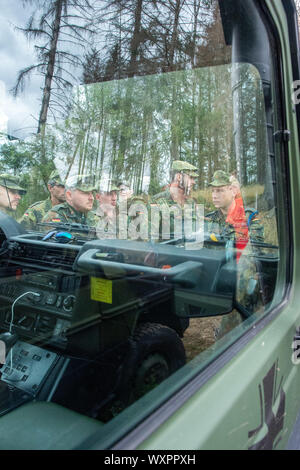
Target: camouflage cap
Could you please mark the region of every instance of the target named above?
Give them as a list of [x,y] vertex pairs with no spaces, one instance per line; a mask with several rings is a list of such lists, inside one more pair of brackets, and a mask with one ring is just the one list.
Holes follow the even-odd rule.
[[237,178],[233,175],[230,176],[230,181],[232,185],[237,186],[238,186],[239,188],[240,184]]
[[175,171],[183,172],[193,177],[197,177],[200,175],[197,173],[195,173],[199,170],[195,166],[185,161],[179,160],[174,160],[172,164],[172,170]]
[[19,181],[19,177],[9,174],[0,174],[0,185],[7,188],[8,189],[16,190],[17,191],[22,195],[26,194],[27,191],[22,187],[20,185]]
[[113,181],[107,178],[102,178],[98,183],[98,187],[100,192],[107,193],[114,191],[120,191],[120,189],[117,184]]
[[208,184],[211,186],[216,186],[216,187],[220,186],[224,186],[231,185],[231,183],[230,174],[221,170],[219,170],[215,172],[213,176],[213,180]]
[[110,187],[109,192],[114,191],[120,191],[120,188],[114,184],[113,183]]
[[126,186],[124,187],[130,188],[131,185],[130,184],[127,180],[118,180],[116,184],[116,185],[119,189],[122,186]]
[[48,182],[49,184],[53,183],[64,186],[65,184],[61,178],[59,172],[57,170],[53,170],[50,175],[49,178]]
[[67,179],[65,184],[67,188],[72,189],[76,189],[80,190],[84,192],[97,191],[97,186],[95,183],[95,178],[93,175],[85,174],[82,174],[78,175],[72,176]]

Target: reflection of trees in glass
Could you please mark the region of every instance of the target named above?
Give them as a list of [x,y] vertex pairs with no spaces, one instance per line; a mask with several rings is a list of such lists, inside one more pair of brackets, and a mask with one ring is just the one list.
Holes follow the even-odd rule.
[[[41,144],[40,135],[28,142],[16,141],[2,144],[0,147],[0,173],[8,173],[20,176],[20,182],[23,187],[28,189],[27,195],[23,196],[18,207],[17,216],[21,215],[31,202],[38,199],[44,199],[47,194],[46,185],[49,174],[52,170],[52,166],[46,166],[37,158],[40,153],[39,148]],[[55,140],[51,136],[47,136],[46,140],[47,156],[48,160],[52,162],[55,154]]]
[[[207,65],[212,63],[212,57],[216,55],[216,51],[220,52],[219,60],[213,62],[220,63],[224,61],[225,44],[216,0],[108,0],[103,4],[96,6],[95,17],[99,27],[99,35],[87,53],[83,76],[85,84],[95,81],[103,81],[159,72],[176,70],[197,65]],[[98,71],[91,61],[97,56]],[[221,50],[216,41],[221,41]]]
[[0,173],[11,173],[15,175],[19,175],[26,172],[31,170],[34,166],[34,160],[30,151],[29,150],[27,145],[25,145],[21,142],[8,142],[10,143],[5,143],[0,146]]
[[64,115],[68,106],[68,91],[77,80],[75,70],[81,64],[80,47],[84,47],[87,34],[92,32],[88,16],[91,12],[90,0],[56,0],[51,2],[44,0],[24,0],[24,3],[32,3],[36,4],[36,10],[24,28],[18,28],[30,39],[35,41],[35,47],[37,62],[27,67],[19,72],[13,92],[16,97],[24,89],[25,81],[33,72],[43,76],[44,82],[41,98],[41,106],[38,121],[36,142],[33,154],[36,160],[36,168],[42,181],[46,184],[49,173],[53,167],[53,156],[49,150],[49,143],[45,137],[45,126],[48,121],[49,110],[52,114],[53,121],[57,121],[59,115]]
[[[38,133],[42,130],[47,121],[47,117],[51,100],[52,109],[54,114],[61,108],[63,96],[66,88],[70,87],[76,80],[74,76],[71,72],[71,68],[80,65],[80,58],[78,54],[78,47],[83,46],[85,33],[90,32],[86,16],[90,12],[91,8],[88,0],[57,0],[49,2],[47,1],[40,2],[35,0],[37,9],[41,13],[37,19],[34,12],[25,28],[20,28],[28,38],[36,41],[35,48],[38,62],[20,71],[18,75],[16,84],[13,91],[16,96],[23,89],[25,80],[32,72],[37,72],[44,77],[44,84],[42,93],[40,113],[38,123]],[[25,3],[32,3],[32,0],[24,0]]]
[[[92,11],[98,33],[86,49],[81,74],[84,84],[95,84],[75,88],[68,104],[70,111],[66,120],[56,125],[48,139],[38,140],[34,151],[39,160],[42,176],[45,182],[55,155],[48,148],[50,142],[55,141],[56,157],[61,158],[66,176],[75,172],[90,172],[97,177],[125,178],[137,192],[147,188],[152,195],[168,182],[172,159],[186,159],[200,169],[199,188],[206,187],[216,169],[236,171],[243,184],[264,181],[265,138],[263,128],[261,90],[257,80],[249,69],[245,68],[240,95],[235,107],[239,130],[239,143],[234,139],[231,72],[230,62],[230,48],[225,45],[219,12],[216,0],[110,0],[90,3],[86,0],[76,0],[75,5]],[[52,49],[55,68],[52,76],[61,85],[67,80],[74,84],[75,77],[62,78],[64,61],[72,62],[72,57],[45,46],[43,59],[49,58]],[[58,6],[69,6],[69,0],[57,0],[44,10],[46,14],[40,21],[53,18],[52,32]],[[33,23],[23,30],[30,36],[45,34],[33,27]],[[84,38],[74,25],[71,36],[78,33],[83,44]],[[54,99],[53,87],[45,86],[44,92],[49,96],[50,88]],[[63,20],[66,28],[71,26],[67,16]],[[45,62],[42,69],[46,79],[48,70]],[[44,93],[41,117],[49,102],[44,104]],[[40,127],[46,120],[40,117]]]
[[[262,93],[260,83],[255,70],[248,66],[241,68],[241,84],[235,110],[240,140],[234,146],[233,135],[234,131],[233,124],[231,66],[223,66],[195,69],[190,71],[174,72],[96,84],[79,87],[74,95],[74,101],[72,111],[67,121],[59,126],[59,149],[68,165],[67,174],[74,172],[93,172],[98,179],[102,176],[127,179],[137,192],[149,185],[150,192],[155,192],[168,182],[171,164],[173,159],[184,159],[197,166],[200,170],[199,187],[204,188],[211,179],[215,170],[237,171],[243,185],[264,181],[264,163],[266,156],[266,147]],[[262,172],[258,179],[258,169]]]
[[298,23],[299,33],[300,31],[300,0],[295,0],[295,2],[298,18]]
[[265,112],[261,81],[257,72],[246,64],[239,64],[233,66],[233,94],[234,98],[235,144],[237,175],[242,185],[247,185],[253,183],[265,184],[267,154]]
[[129,180],[137,191],[143,190],[143,184],[149,184],[153,191],[165,184],[168,180],[171,163],[173,159],[185,159],[198,166],[201,170],[199,181],[201,188],[207,183],[216,169],[228,165],[228,160],[224,160],[226,156],[231,153],[232,135],[231,71],[229,66],[223,66],[157,75],[117,81],[107,82],[79,87],[74,95],[73,109],[66,122],[57,127],[57,139],[61,153],[68,166],[67,173],[92,171],[99,178],[103,175]]
[[[66,90],[78,81],[77,67],[81,65],[82,57],[79,53],[80,46],[86,50],[82,76],[85,83],[164,71],[177,70],[186,66],[203,65],[212,58],[211,52],[215,50],[216,40],[215,29],[220,30],[220,19],[218,15],[217,2],[213,0],[195,0],[191,2],[186,0],[110,0],[103,2],[95,2],[88,0],[57,0],[50,2],[35,0],[24,0],[24,3],[35,3],[37,8],[25,27],[19,28],[29,39],[34,41],[37,58],[37,62],[20,71],[13,91],[17,95],[24,87],[26,79],[33,73],[43,74],[44,82],[41,99],[41,107],[38,122],[38,133],[42,130],[50,110],[55,121],[58,114],[67,107]],[[86,33],[98,31],[93,40]],[[218,35],[218,39],[224,43],[223,38]]]

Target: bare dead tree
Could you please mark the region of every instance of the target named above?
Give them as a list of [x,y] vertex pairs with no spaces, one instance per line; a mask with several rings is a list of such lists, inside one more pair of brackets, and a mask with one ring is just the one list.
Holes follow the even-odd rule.
[[21,70],[18,75],[16,83],[12,91],[15,97],[24,90],[26,79],[34,72],[41,74],[44,78],[41,107],[39,116],[37,132],[40,133],[45,127],[51,102],[51,95],[56,93],[60,96],[56,101],[61,105],[65,90],[73,84],[76,79],[71,72],[71,67],[76,68],[81,62],[79,55],[74,52],[74,47],[83,46],[86,34],[93,34],[93,28],[91,19],[92,6],[88,0],[35,0],[23,0],[23,4],[30,3],[36,3],[37,11],[32,15],[24,28],[19,28],[29,40],[36,40],[35,49],[38,62]]

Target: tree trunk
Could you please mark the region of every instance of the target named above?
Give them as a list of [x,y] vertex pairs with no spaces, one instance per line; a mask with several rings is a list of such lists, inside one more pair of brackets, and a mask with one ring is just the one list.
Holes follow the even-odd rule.
[[136,71],[138,51],[140,43],[141,23],[142,12],[143,0],[137,0],[135,11],[134,28],[133,35],[131,40],[130,49],[130,56],[129,71],[128,76],[131,77],[135,75]]
[[105,124],[105,121],[104,124],[103,135],[102,139],[101,150],[101,155],[99,173],[99,179],[100,179],[102,175],[103,167],[105,152],[106,143],[107,131]]
[[67,173],[65,178],[67,179],[70,173],[72,167],[74,163],[77,152],[82,140],[80,137],[78,140],[74,151],[73,154],[70,164],[68,168]]
[[179,16],[181,8],[183,3],[182,0],[176,0],[176,4],[174,8],[174,22],[171,40],[170,51],[169,57],[170,67],[171,70],[174,70],[174,60],[176,45],[177,47],[178,34]]
[[193,29],[192,40],[191,55],[191,59],[192,67],[195,67],[196,51],[197,28],[197,26],[198,18],[200,6],[200,2],[196,0],[194,0],[193,9],[194,16],[193,19]]
[[54,73],[54,69],[56,56],[57,46],[60,29],[61,20],[62,12],[63,0],[56,0],[56,11],[55,18],[53,24],[53,33],[51,41],[47,70],[45,78],[45,82],[43,92],[43,96],[41,108],[38,125],[38,133],[45,131],[45,127],[49,106],[51,90],[51,86]]

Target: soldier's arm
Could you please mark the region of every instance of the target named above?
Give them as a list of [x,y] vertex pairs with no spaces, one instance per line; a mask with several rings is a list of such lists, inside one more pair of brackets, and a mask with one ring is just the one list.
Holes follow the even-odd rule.
[[[66,221],[57,211],[52,209],[48,211],[42,219],[40,224],[38,225],[38,229],[43,231],[46,230],[55,230],[56,228],[56,224],[63,223],[67,222]],[[49,222],[49,225],[46,224]]]
[[264,242],[265,238],[264,231],[264,227],[261,221],[258,217],[254,217],[251,221],[249,225],[249,236],[251,241],[254,242]]
[[101,218],[95,211],[90,211],[88,215],[87,221],[87,225],[93,227],[97,227]]
[[29,208],[25,212],[18,222],[26,229],[32,229],[36,226],[37,220],[36,216],[33,210]]
[[[211,242],[218,242],[223,241],[224,243],[224,223],[223,221],[223,225],[220,220],[219,215],[217,211],[214,211],[209,213],[205,215],[204,220],[204,230],[205,240]],[[214,245],[210,245],[208,246],[212,246]]]
[[146,200],[141,197],[135,196],[128,201],[127,229],[128,238],[133,240],[148,241],[150,236],[150,219],[151,217],[150,206]]
[[42,222],[63,222],[59,213],[52,209],[51,210],[47,212],[45,216],[42,218]]

